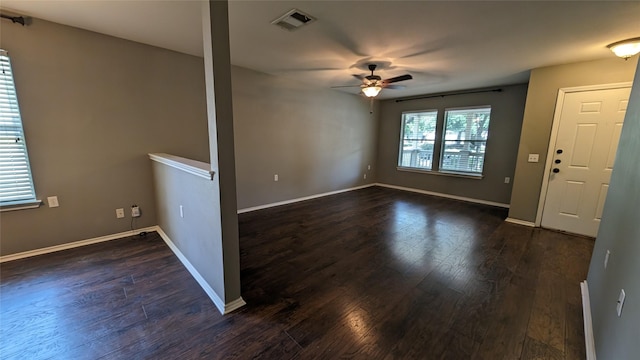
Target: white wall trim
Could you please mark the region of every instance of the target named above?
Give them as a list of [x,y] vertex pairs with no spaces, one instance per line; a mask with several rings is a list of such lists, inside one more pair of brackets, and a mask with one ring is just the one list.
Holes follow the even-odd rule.
[[584,327],[585,341],[586,357],[587,360],[596,360],[596,355],[592,321],[590,306],[590,299],[588,285],[586,280],[580,283],[581,288],[582,298],[583,311]]
[[339,190],[298,198],[258,206],[241,209],[238,210],[238,214],[259,210],[289,204],[313,199],[332,195],[345,192],[352,191],[374,186],[377,185],[374,183],[365,185]]
[[199,273],[186,257],[158,225],[155,229],[168,246],[194,278],[213,302],[218,309],[223,315],[239,308],[247,303],[240,297],[226,304],[211,287],[207,282]]
[[210,164],[198,161],[163,153],[150,153],[148,155],[150,159],[154,161],[180,170],[209,180],[213,180],[215,172],[210,169]]
[[505,221],[506,222],[531,227],[536,227],[536,224],[533,222],[517,219],[508,217]]
[[381,183],[377,183],[374,185],[378,186],[400,190],[414,192],[429,195],[452,199],[481,204],[505,208],[509,208],[511,206],[508,204],[495,202],[484,200],[465,197],[447,194],[424,190],[393,185]]
[[131,230],[124,232],[87,239],[44,248],[27,251],[3,256],[0,257],[0,263],[10,261],[41,255],[88,245],[122,238],[130,236],[136,235],[142,232],[147,232],[156,231],[157,226],[151,226],[153,227],[142,228],[131,231]]
[[541,226],[542,216],[549,183],[549,174],[551,171],[555,149],[560,123],[560,119],[565,96],[568,93],[614,89],[623,88],[631,88],[633,82],[624,82],[622,83],[617,83],[585,86],[561,88],[559,89],[555,107],[552,125],[552,129],[550,137],[543,176],[543,182],[541,187],[536,217],[535,222],[535,226]]

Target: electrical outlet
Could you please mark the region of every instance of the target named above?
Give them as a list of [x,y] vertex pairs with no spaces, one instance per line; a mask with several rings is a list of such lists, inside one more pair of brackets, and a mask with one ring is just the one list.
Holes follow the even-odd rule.
[[183,218],[184,218],[184,212],[183,205],[180,205],[179,207],[180,217]]
[[365,173],[363,178],[366,179],[367,177],[366,173]]
[[119,208],[115,210],[116,212],[116,218],[124,218],[125,216],[124,210],[123,208]]
[[140,209],[137,205],[132,205],[131,210],[131,217],[139,217],[141,216]]
[[276,173],[274,176],[274,180],[276,183],[279,179],[278,175]]
[[529,154],[528,157],[528,162],[537,163],[539,160],[539,154]]
[[368,165],[367,170],[371,170],[371,165]]
[[57,196],[52,196],[47,198],[48,204],[48,205],[50,208],[59,207],[59,204]]
[[610,252],[611,251],[607,250],[605,255],[604,262],[604,268],[606,269],[608,265],[608,263],[610,256]]
[[505,177],[504,179],[504,183],[507,184],[511,183],[510,182],[510,177]]

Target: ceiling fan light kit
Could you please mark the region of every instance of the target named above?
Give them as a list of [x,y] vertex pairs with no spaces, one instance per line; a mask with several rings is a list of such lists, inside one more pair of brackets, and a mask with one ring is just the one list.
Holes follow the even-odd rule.
[[363,84],[362,88],[362,92],[368,97],[373,97],[377,96],[382,89],[382,87],[378,86],[371,85],[365,86]]
[[615,55],[622,58],[626,60],[630,57],[640,53],[640,37],[636,38],[628,39],[613,43],[607,46]]
[[358,75],[352,75],[356,78],[362,81],[362,85],[355,85],[337,86],[333,88],[346,87],[360,87],[361,91],[366,97],[373,98],[377,96],[383,88],[388,88],[393,89],[404,88],[401,86],[389,85],[393,83],[412,79],[411,75],[407,74],[383,80],[380,76],[373,74],[377,66],[376,64],[369,64],[368,67],[372,74],[366,76]]

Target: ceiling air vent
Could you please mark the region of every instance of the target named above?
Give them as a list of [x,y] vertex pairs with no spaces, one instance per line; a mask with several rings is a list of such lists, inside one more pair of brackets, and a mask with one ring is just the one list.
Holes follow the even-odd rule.
[[297,29],[316,20],[315,18],[297,9],[292,9],[282,16],[275,20],[271,22],[271,23],[289,31],[292,31]]

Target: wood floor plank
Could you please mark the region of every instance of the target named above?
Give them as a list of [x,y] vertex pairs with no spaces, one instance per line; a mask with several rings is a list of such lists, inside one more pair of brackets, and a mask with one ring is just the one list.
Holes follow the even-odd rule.
[[185,359],[485,359],[582,358],[584,346],[579,288],[575,285],[585,278],[593,245],[592,239],[505,223],[506,209],[377,187],[373,187],[239,215],[241,290],[247,306],[223,316],[156,232],[0,264],[0,353],[3,359],[108,359],[139,358]]
[[496,311],[495,315],[496,319],[491,322],[488,330],[484,338],[475,355],[480,359],[516,359],[521,356],[526,336],[528,324],[533,304],[534,293],[531,289],[510,285],[507,289],[499,307]]
[[582,305],[567,304],[567,308],[566,312],[567,318],[566,322],[565,357],[566,360],[575,359],[586,359],[586,352],[584,340],[585,339],[582,312]]
[[560,360],[564,359],[563,353],[557,349],[553,347],[529,337],[527,337],[525,343],[522,356],[521,357],[522,360]]
[[565,340],[566,314],[566,298],[565,283],[561,277],[554,272],[543,269],[540,273],[534,299],[534,303],[531,311],[531,315],[527,331],[528,336],[540,342],[564,352]]

